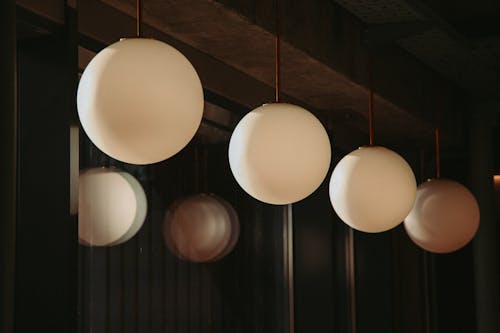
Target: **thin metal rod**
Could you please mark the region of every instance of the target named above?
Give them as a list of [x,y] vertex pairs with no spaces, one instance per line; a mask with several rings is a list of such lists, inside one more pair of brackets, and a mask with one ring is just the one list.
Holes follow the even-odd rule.
[[281,49],[280,40],[280,35],[279,4],[279,0],[275,0],[275,20],[276,18],[275,25],[275,36],[276,34],[275,41],[275,101],[278,103],[280,100],[280,78],[281,74],[280,61],[280,47]]
[[291,203],[283,207],[284,220],[283,221],[283,237],[284,271],[285,277],[288,287],[288,333],[294,333],[295,329],[294,316],[295,309],[294,302],[294,265],[293,224],[293,207]]
[[200,183],[202,187],[203,192],[208,193],[209,187],[208,167],[209,163],[209,147],[205,145],[202,145],[202,160],[203,172],[201,175],[202,179]]
[[426,333],[430,333],[431,332],[430,327],[430,299],[429,276],[429,268],[428,257],[429,255],[427,251],[423,250],[421,252],[423,256],[423,264],[424,294],[425,316],[425,331]]
[[136,33],[137,37],[141,37],[141,32],[142,14],[142,1],[140,0],[136,0]]
[[194,148],[194,169],[195,167],[194,174],[194,185],[195,193],[198,193],[200,190],[200,169],[199,146],[197,143]]
[[440,147],[439,132],[439,128],[440,127],[436,126],[435,131],[435,151],[436,157],[435,155],[436,163],[436,178],[439,179],[440,177],[441,170],[440,153]]
[[350,297],[350,309],[351,329],[351,333],[357,333],[356,298],[356,290],[355,267],[355,257],[354,236],[354,232],[352,228],[349,228],[348,234],[347,245],[347,271],[349,287]]
[[370,58],[369,71],[369,99],[368,103],[369,123],[369,142],[370,146],[374,146],[374,138],[373,117],[373,78],[372,61]]

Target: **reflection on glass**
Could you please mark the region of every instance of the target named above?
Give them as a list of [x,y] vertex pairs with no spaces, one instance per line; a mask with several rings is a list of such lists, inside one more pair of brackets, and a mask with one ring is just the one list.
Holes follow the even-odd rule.
[[112,168],[93,168],[81,172],[79,179],[79,240],[82,245],[97,246],[111,246],[125,242],[131,238],[138,232],[145,220],[147,209],[147,200],[143,189],[139,182],[131,175],[123,171]]
[[177,200],[166,212],[163,225],[163,233],[165,242],[168,248],[176,255],[182,259],[194,262],[209,262],[218,260],[227,255],[234,247],[237,241],[239,233],[239,224],[237,214],[230,204],[221,198],[211,194],[198,194]]

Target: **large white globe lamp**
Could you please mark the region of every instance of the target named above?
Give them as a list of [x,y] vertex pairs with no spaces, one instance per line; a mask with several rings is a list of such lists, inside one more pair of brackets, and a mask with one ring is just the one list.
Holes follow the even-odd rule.
[[93,168],[81,172],[79,179],[79,205],[78,228],[80,244],[94,246],[111,246],[125,242],[134,236],[139,230],[144,222],[147,211],[147,200],[143,189],[139,182],[130,174],[113,168]]
[[190,62],[176,49],[158,40],[141,38],[124,39],[105,48],[95,56],[84,71],[79,84],[77,95],[78,114],[83,128],[92,142],[101,150],[115,159],[132,164],[148,164],[158,162],[168,158],[180,151],[192,139],[201,122],[204,102],[203,92],[199,77]]
[[198,263],[203,262],[209,262],[217,260],[228,254],[232,249],[236,243],[239,232],[239,224],[234,209],[228,210],[227,203],[215,195],[202,193],[177,200],[166,212],[163,223],[163,234],[165,242],[169,249],[176,255],[182,259]]
[[416,181],[412,169],[402,157],[393,151],[380,146],[366,146],[358,149],[345,156],[336,166],[331,176],[329,192],[331,202],[336,213],[346,224],[357,230],[370,233],[381,232],[391,229],[402,222],[412,208],[416,193]]
[[263,105],[245,115],[237,125],[231,137],[229,145],[229,161],[231,170],[239,185],[249,194],[262,202],[279,205],[294,203],[305,198],[317,189],[324,179],[329,169],[331,154],[330,142],[326,130],[315,116],[301,107],[285,103],[274,103]]
[[447,253],[455,251],[466,245],[474,236],[479,226],[480,215],[478,203],[472,193],[464,186],[456,181],[445,179],[432,179],[419,185],[413,208],[403,223],[407,233],[415,244],[428,251],[436,253]]

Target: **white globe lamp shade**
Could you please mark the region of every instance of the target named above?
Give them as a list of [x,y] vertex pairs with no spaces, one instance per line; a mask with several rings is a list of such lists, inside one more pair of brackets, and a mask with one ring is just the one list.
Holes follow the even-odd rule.
[[163,224],[163,234],[166,245],[177,256],[182,259],[198,263],[215,261],[227,254],[228,247],[234,247],[234,232],[239,233],[239,224],[237,230],[233,231],[234,223],[234,218],[223,203],[216,196],[208,194],[198,194],[176,201],[166,212]]
[[105,48],[92,59],[83,73],[78,87],[77,98],[78,115],[83,128],[92,142],[102,151],[115,159],[132,164],[148,164],[158,162],[168,158],[180,151],[194,136],[201,122],[204,102],[203,92],[199,77],[190,62],[176,49],[158,40],[139,38],[132,38],[122,40]]
[[126,172],[110,168],[93,168],[81,172],[79,178],[79,207],[78,226],[79,240],[82,245],[95,246],[110,246],[120,244],[129,240],[139,231],[145,220],[147,211],[147,200],[143,188],[135,178]]
[[331,176],[329,192],[331,202],[336,213],[346,224],[357,230],[370,233],[382,232],[393,228],[402,222],[412,208],[416,194],[416,181],[412,169],[402,157],[393,151],[379,146],[369,146],[360,148],[345,156],[336,166]]
[[307,197],[319,187],[328,172],[331,156],[331,149],[328,134],[318,119],[312,114],[299,106],[283,103],[274,103],[264,105],[250,112],[242,118],[236,127],[231,137],[229,145],[229,161],[231,170],[238,184],[251,196],[265,203],[280,205],[294,203]]
[[416,245],[430,252],[437,253],[447,253],[455,251],[461,248],[471,241],[476,233],[479,226],[480,214],[478,203],[472,193],[464,186],[456,181],[444,179],[432,179],[419,185],[414,206],[404,222],[404,226],[408,235]]

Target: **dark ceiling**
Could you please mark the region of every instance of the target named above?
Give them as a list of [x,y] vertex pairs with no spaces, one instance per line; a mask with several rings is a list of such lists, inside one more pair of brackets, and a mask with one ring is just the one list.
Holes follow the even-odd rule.
[[500,38],[500,1],[496,0],[459,1],[454,0],[420,0],[427,6],[434,11],[451,25],[457,32],[470,39],[475,39],[493,37]]
[[418,22],[427,24],[418,26],[405,36],[395,37],[394,42],[433,69],[460,87],[474,98],[484,100],[498,98],[500,89],[500,2],[491,0],[465,1],[397,0],[367,1],[357,0],[340,0],[335,1],[361,19],[368,27],[387,24],[392,24],[392,29],[398,30],[405,24]]
[[[435,114],[440,113],[443,120],[443,146],[452,148],[464,144],[466,119],[476,104],[500,99],[500,0],[461,1],[407,0],[321,0],[299,1],[281,0],[283,93],[284,99],[303,106],[314,112],[332,132],[337,146],[348,150],[365,143],[367,138],[367,107],[369,62],[373,62],[377,142],[407,149],[420,149],[432,145]],[[145,36],[164,40],[181,50],[194,63],[206,90],[250,109],[273,99],[274,71],[274,0],[143,0],[144,10],[143,20]],[[135,0],[78,0],[79,31],[84,40],[91,40],[104,45],[134,34]],[[17,0],[18,5],[59,24],[64,23],[64,0],[37,1]],[[236,120],[216,120],[231,128]]]

